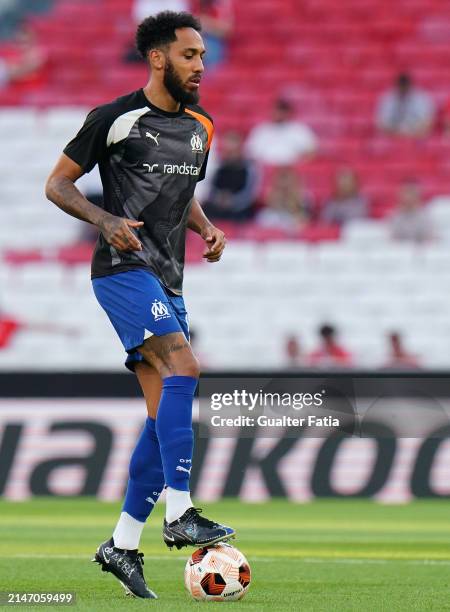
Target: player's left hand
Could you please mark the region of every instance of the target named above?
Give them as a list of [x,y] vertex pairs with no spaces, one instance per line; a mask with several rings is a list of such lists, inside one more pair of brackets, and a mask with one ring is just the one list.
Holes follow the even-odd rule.
[[224,232],[212,225],[209,225],[202,233],[201,235],[207,246],[203,254],[203,256],[207,261],[211,263],[219,261],[221,257],[226,244],[226,240]]

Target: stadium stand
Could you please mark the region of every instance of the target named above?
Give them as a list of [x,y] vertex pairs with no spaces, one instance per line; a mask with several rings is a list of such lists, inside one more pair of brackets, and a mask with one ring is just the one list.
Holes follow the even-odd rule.
[[[393,328],[406,334],[409,346],[429,368],[449,366],[447,342],[450,330],[450,314],[446,307],[450,257],[450,187],[447,180],[450,140],[437,127],[429,137],[420,141],[388,138],[375,132],[374,113],[377,98],[401,69],[410,71],[419,85],[429,91],[439,106],[447,100],[447,73],[450,56],[450,7],[437,0],[398,0],[395,15],[388,1],[366,0],[338,3],[326,0],[235,1],[235,30],[230,42],[229,60],[206,78],[201,102],[214,116],[219,135],[229,129],[245,132],[268,116],[275,97],[284,95],[295,105],[301,117],[320,137],[320,156],[297,167],[314,195],[322,202],[329,193],[337,166],[354,167],[371,202],[370,219],[353,222],[341,229],[312,225],[288,242],[284,233],[250,225],[224,224],[231,242],[219,267],[200,263],[201,245],[195,237],[190,239],[185,287],[192,322],[198,332],[198,345],[211,368],[269,369],[283,364],[283,339],[296,332],[307,351],[313,347],[316,328],[324,321],[333,321],[360,367],[376,367],[385,361],[385,334]],[[27,21],[50,58],[43,73],[0,90],[0,192],[3,220],[0,230],[0,305],[3,312],[25,321],[53,321],[76,327],[80,332],[72,337],[48,332],[20,330],[0,352],[0,368],[119,369],[121,348],[93,297],[89,282],[90,245],[78,244],[82,226],[45,201],[43,190],[46,176],[62,148],[78,128],[87,109],[140,86],[145,81],[145,66],[122,64],[122,55],[133,31],[130,0],[63,0],[53,3],[46,14],[30,15]],[[386,217],[391,211],[400,182],[415,176],[423,186],[432,219],[440,234],[432,244],[420,246],[391,242]]]

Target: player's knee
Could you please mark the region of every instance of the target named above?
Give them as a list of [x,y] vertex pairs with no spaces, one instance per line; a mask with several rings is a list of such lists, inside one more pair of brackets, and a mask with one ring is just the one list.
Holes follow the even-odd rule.
[[161,351],[159,360],[155,362],[154,366],[163,380],[168,376],[187,376],[195,378],[199,378],[200,374],[200,366],[198,360],[192,352],[191,348],[188,343],[180,344],[169,344]]
[[198,359],[190,352],[189,354],[185,355],[182,361],[177,368],[177,375],[188,376],[195,378],[199,378],[200,374],[200,365]]

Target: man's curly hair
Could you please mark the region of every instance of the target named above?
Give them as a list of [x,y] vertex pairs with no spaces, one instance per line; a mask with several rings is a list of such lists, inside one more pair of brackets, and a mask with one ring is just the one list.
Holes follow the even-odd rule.
[[150,50],[166,46],[177,40],[175,30],[179,28],[192,28],[198,32],[201,32],[201,24],[199,20],[189,13],[183,12],[164,11],[152,16],[146,18],[138,26],[136,34],[136,47],[140,55],[145,59]]

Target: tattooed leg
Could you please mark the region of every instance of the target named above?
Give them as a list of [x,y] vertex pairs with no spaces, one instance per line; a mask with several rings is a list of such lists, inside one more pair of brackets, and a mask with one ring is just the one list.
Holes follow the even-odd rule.
[[197,379],[199,375],[199,364],[182,332],[168,334],[163,336],[153,336],[147,339],[138,350],[143,356],[146,362],[155,368],[155,369],[163,379],[169,376],[189,376]]

